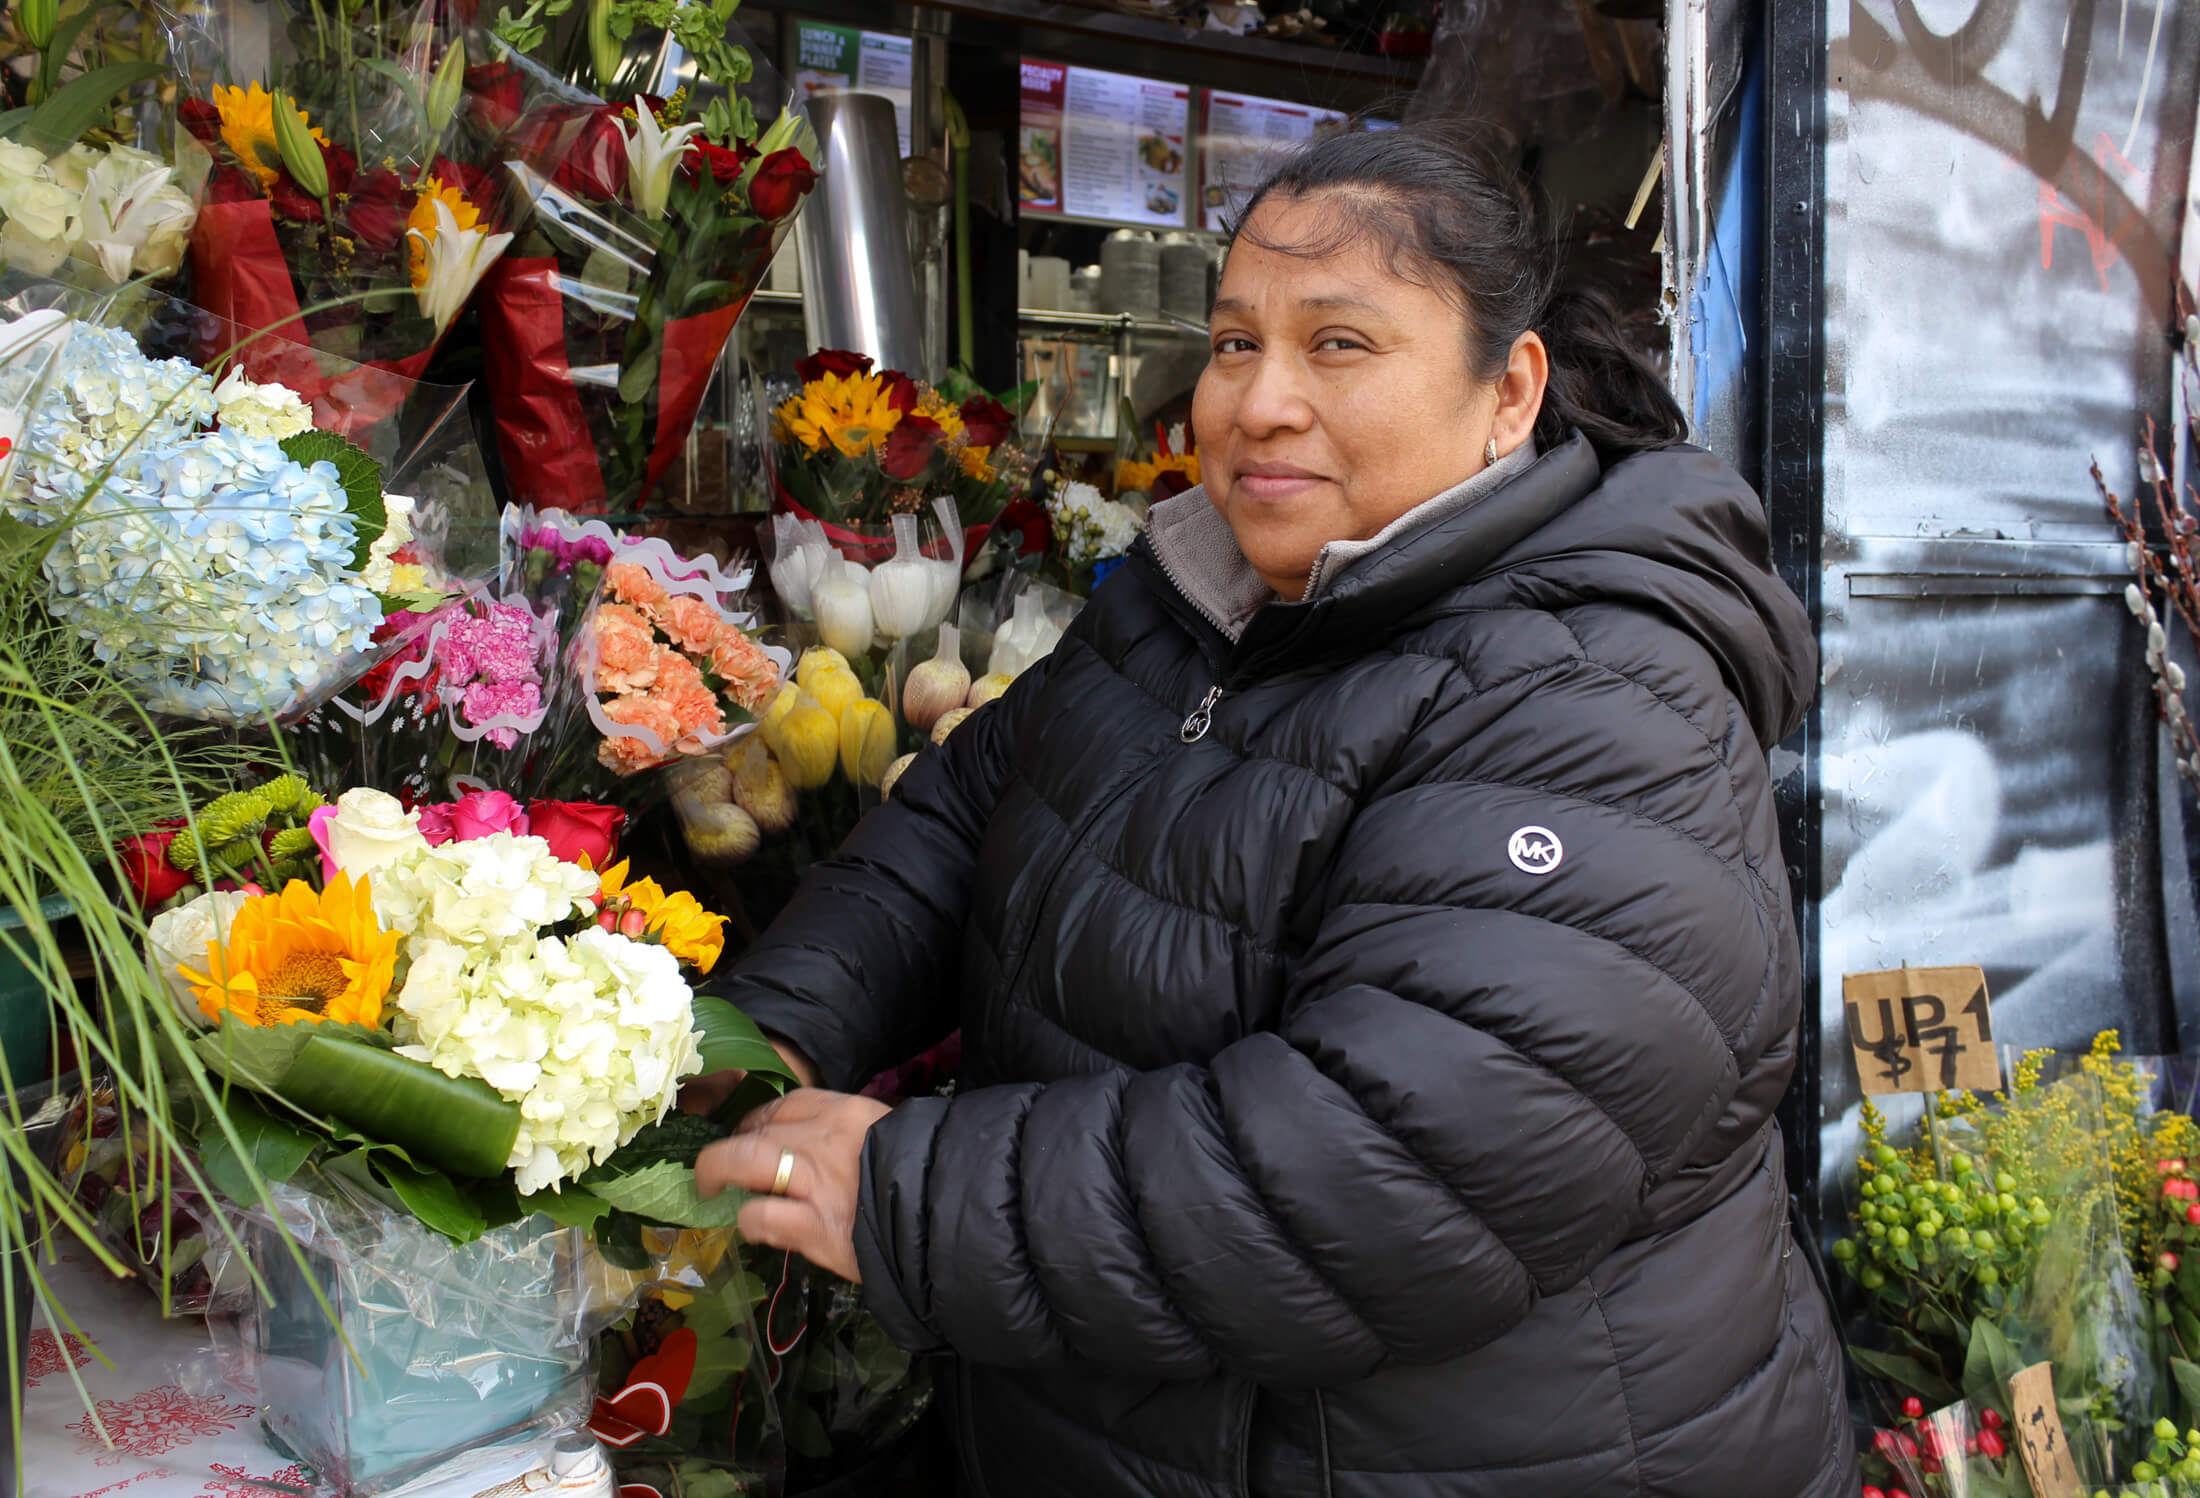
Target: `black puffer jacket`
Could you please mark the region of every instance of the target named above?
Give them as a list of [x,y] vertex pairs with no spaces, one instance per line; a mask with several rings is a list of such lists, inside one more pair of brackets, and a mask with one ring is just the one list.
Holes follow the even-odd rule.
[[[1770,568],[1760,503],[1723,463],[1691,448],[1639,456],[1605,471],[1578,437],[1490,495],[1359,560],[1313,602],[1262,608],[1235,647],[1174,586],[1146,544],[1103,586],[1049,661],[917,764],[738,967],[727,990],[760,1023],[791,1038],[843,1089],[963,1024],[967,1075],[958,1097],[906,1104],[870,1133],[857,1242],[867,1301],[904,1346],[958,1354],[965,1457],[988,1498],[1273,1495],[1830,1498],[1855,1492],[1830,1319],[1788,1231],[1773,1110],[1794,1065],[1800,979],[1764,750],[1799,721],[1815,671],[1807,618]],[[1186,720],[1218,684],[1210,731],[1187,743]]]

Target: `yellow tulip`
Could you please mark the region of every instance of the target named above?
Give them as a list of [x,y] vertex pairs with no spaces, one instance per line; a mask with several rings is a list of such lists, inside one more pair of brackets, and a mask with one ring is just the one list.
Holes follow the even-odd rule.
[[868,698],[860,698],[847,706],[840,719],[840,763],[851,781],[868,785],[878,784],[895,754],[896,731],[892,714],[883,704]]
[[776,753],[788,781],[800,791],[820,787],[830,779],[839,758],[840,734],[837,720],[814,698],[805,692],[779,725]]
[[848,660],[839,650],[823,645],[806,648],[798,664],[795,675],[796,683],[804,690],[814,692],[813,682],[818,672],[835,669],[846,671],[852,670]]
[[734,772],[733,800],[767,833],[785,832],[796,816],[797,798],[783,771],[762,743],[752,737],[745,744]]
[[852,672],[843,667],[816,671],[811,682],[804,687],[838,722],[850,706],[863,698],[864,694],[861,684]]
[[779,753],[779,731],[787,716],[793,712],[804,694],[794,682],[784,683],[777,695],[760,718],[758,724],[758,735],[775,754]]

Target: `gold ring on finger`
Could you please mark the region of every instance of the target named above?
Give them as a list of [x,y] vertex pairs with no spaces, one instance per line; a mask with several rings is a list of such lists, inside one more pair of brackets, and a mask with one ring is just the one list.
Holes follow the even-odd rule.
[[780,1154],[776,1172],[771,1189],[771,1194],[782,1197],[788,1193],[796,1157],[792,1150],[783,1149]]

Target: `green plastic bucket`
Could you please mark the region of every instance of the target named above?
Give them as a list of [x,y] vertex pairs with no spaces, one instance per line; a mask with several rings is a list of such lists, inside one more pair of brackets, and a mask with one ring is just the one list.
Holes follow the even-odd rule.
[[[29,968],[15,953],[0,945],[0,1048],[4,1048],[8,1073],[19,1087],[46,1080],[50,1073],[52,1036],[52,1010],[42,975]],[[52,896],[41,902],[38,913],[49,923],[69,916],[74,908],[66,896]],[[11,906],[0,910],[0,927],[13,937],[24,925],[23,913]]]

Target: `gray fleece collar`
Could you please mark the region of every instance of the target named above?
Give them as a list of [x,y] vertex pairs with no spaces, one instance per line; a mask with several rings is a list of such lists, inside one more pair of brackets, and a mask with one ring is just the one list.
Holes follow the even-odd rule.
[[[1226,519],[1217,511],[1201,485],[1151,508],[1145,533],[1162,570],[1193,605],[1233,643],[1240,639],[1257,610],[1278,598],[1246,560]],[[1347,568],[1410,533],[1467,508],[1532,465],[1538,456],[1532,439],[1473,476],[1409,510],[1369,539],[1331,541],[1318,555],[1311,570],[1306,597],[1309,601],[1325,592]]]

